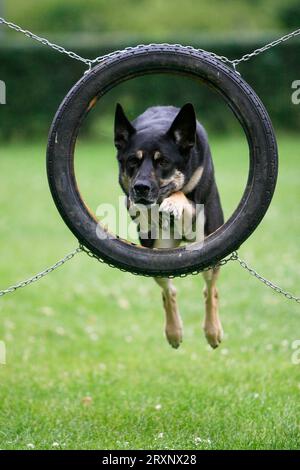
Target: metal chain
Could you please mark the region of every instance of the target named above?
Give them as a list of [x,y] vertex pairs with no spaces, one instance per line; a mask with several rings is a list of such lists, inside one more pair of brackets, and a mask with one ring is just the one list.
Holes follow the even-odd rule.
[[[90,257],[97,260],[98,262],[107,264],[109,267],[116,268],[123,272],[127,272],[127,270],[123,268],[118,268],[112,264],[108,263],[98,256],[93,253],[87,248],[81,244],[77,248],[53,265],[47,268],[34,276],[0,291],[0,297],[10,293],[12,293],[21,288],[23,288],[36,282],[56,270],[74,257],[77,253],[84,252]],[[218,268],[225,265],[231,261],[238,261],[239,264],[252,275],[268,287],[290,300],[293,300],[300,304],[300,297],[295,296],[289,292],[284,290],[259,274],[244,261],[239,256],[235,250],[232,254],[214,264],[203,269],[194,270],[191,274],[194,275],[198,275],[198,274],[209,270]],[[131,271],[131,274],[147,277],[153,277],[151,274],[139,273]],[[188,276],[188,273],[182,273],[178,277],[183,278]],[[166,276],[170,278],[174,278],[178,276]]]
[[281,37],[276,40],[271,42],[260,48],[256,49],[250,53],[243,55],[240,59],[236,59],[232,61],[232,63],[234,67],[240,63],[243,62],[247,61],[253,57],[254,57],[278,45],[279,45],[288,40],[299,35],[300,35],[300,28],[288,34]]
[[[117,50],[102,56],[99,56],[94,59],[83,58],[83,57],[74,52],[67,50],[63,47],[50,42],[50,41],[31,32],[23,29],[19,26],[11,22],[6,21],[4,18],[0,17],[0,24],[3,24],[16,31],[22,33],[28,37],[41,43],[59,52],[67,55],[71,58],[78,60],[86,64],[90,69],[93,64],[99,63],[122,52],[121,50]],[[233,65],[233,61],[224,56],[221,56],[214,53],[206,51],[202,49],[195,49],[201,52],[206,52],[210,55],[226,63]],[[124,49],[128,51],[138,48],[141,48],[147,46],[143,44],[140,44],[134,47],[128,47]],[[155,45],[170,46],[169,42],[162,44],[148,44],[147,47]],[[192,46],[184,46],[180,44],[175,44],[178,46],[184,48],[190,49],[194,49]]]
[[[204,50],[205,49],[196,48],[192,46],[183,46],[182,44],[158,43],[160,44],[154,43],[148,44],[139,44],[136,46],[131,47],[127,47],[123,50],[129,51],[135,50],[141,48],[155,46],[176,46],[186,50],[192,50],[205,53],[225,63],[229,64],[234,67],[234,61],[229,59],[225,56],[216,54],[216,53]],[[113,57],[121,53],[122,50],[117,50],[102,56],[99,56],[92,60],[91,59],[91,64],[100,63],[108,58]]]
[[[0,24],[3,24],[16,31],[22,33],[28,37],[41,43],[59,52],[67,55],[72,58],[82,62],[87,65],[90,71],[93,64],[99,63],[105,60],[122,52],[121,50],[117,50],[102,56],[99,56],[94,59],[85,58],[74,52],[66,50],[65,48],[56,44],[52,43],[48,40],[35,34],[30,31],[22,29],[21,27],[11,22],[6,21],[4,18],[0,17]],[[242,56],[241,58],[232,60],[223,55],[219,55],[213,52],[209,52],[199,48],[194,48],[191,46],[184,46],[180,44],[174,44],[177,46],[187,49],[194,49],[200,52],[205,52],[223,62],[231,65],[236,71],[236,66],[242,62],[244,62],[296,36],[300,35],[300,28],[294,31],[281,37],[276,40],[269,43],[264,46]],[[128,47],[124,49],[129,51],[138,48],[145,47],[145,44],[140,44],[135,47]],[[161,45],[162,46],[170,46],[169,42],[161,44],[148,44],[147,46]]]
[[55,270],[63,265],[68,261],[72,259],[76,254],[82,251],[83,250],[79,247],[78,247],[70,253],[50,267],[30,278],[21,282],[11,286],[3,290],[0,290],[0,297],[4,296],[5,295],[16,291],[17,289],[25,287],[36,282],[47,275],[51,273]]
[[253,276],[268,287],[287,298],[287,299],[297,301],[295,302],[300,303],[300,297],[298,297],[294,295],[289,292],[284,290],[275,284],[258,273],[252,268],[243,260],[242,260],[238,255],[236,259],[240,265]]
[[[233,261],[238,259],[238,252],[234,251],[227,257],[219,261],[212,265],[205,268],[197,269],[190,273],[184,273],[177,275],[171,275],[167,276],[163,275],[157,275],[154,277],[168,277],[169,279],[178,277],[180,278],[184,278],[190,275],[196,275],[200,273],[226,265],[228,262]],[[91,251],[82,244],[79,245],[80,249],[84,252],[90,257],[97,260],[98,262],[107,264],[110,268],[116,268],[123,272],[128,272],[129,270],[123,268],[117,267],[113,264],[109,263],[98,256]],[[130,273],[134,275],[146,277],[153,277],[153,275],[151,274],[136,272],[130,270]]]
[[67,55],[71,58],[75,59],[84,63],[89,66],[93,62],[89,59],[87,59],[82,57],[74,52],[66,50],[64,47],[55,44],[50,42],[50,41],[45,38],[37,36],[37,35],[27,30],[22,29],[21,27],[13,23],[6,21],[4,18],[0,17],[0,24],[3,24],[16,31],[22,33],[28,37],[41,43],[59,52]]
[[[60,260],[53,265],[47,268],[34,276],[27,279],[0,291],[0,297],[1,297],[7,294],[12,293],[21,288],[27,287],[29,285],[33,284],[54,271],[58,268],[62,266],[67,262],[73,258],[77,253],[84,252],[90,257],[97,260],[98,262],[107,264],[110,268],[116,268],[113,264],[107,263],[101,258],[93,253],[83,245],[81,244],[77,248]],[[225,265],[230,261],[238,259],[238,254],[234,251],[229,257],[224,259],[220,261],[214,265],[201,270],[195,271],[191,274],[195,275],[208,270]],[[132,274],[147,277],[153,277],[149,274],[143,274],[135,272],[131,272]],[[123,272],[127,272],[127,270],[123,268],[117,268],[118,269]],[[183,274],[178,277],[184,277],[188,276],[188,274]],[[170,276],[171,278],[176,276]]]
[[[197,275],[204,272],[224,266],[231,261],[238,261],[239,264],[252,275],[268,287],[287,298],[287,299],[297,301],[295,302],[300,303],[300,297],[297,297],[290,293],[284,290],[258,273],[252,268],[243,260],[239,256],[237,251],[233,251],[229,256],[221,260],[214,264],[203,269],[194,270],[191,274],[193,275]],[[98,262],[105,263],[105,261],[93,253],[83,245],[81,244],[80,249],[84,252],[90,257],[97,260]],[[163,277],[173,278],[177,277],[182,278],[188,277],[189,273],[184,273],[177,276],[165,276]],[[142,274],[134,272],[131,272],[132,274],[147,277],[152,277],[151,274]],[[117,268],[114,265],[106,263],[113,268]],[[125,273],[127,270],[118,268]]]

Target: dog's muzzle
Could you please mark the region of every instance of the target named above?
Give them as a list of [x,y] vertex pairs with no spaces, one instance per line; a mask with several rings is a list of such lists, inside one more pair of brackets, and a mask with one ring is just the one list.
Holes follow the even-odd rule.
[[150,184],[146,181],[137,181],[134,185],[132,189],[132,200],[136,203],[147,205],[150,205],[156,202],[156,198],[154,197],[152,189]]

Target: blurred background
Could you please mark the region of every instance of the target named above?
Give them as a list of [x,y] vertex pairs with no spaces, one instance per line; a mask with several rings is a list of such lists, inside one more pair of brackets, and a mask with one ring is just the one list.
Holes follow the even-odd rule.
[[[219,284],[224,340],[217,350],[212,351],[201,332],[204,310],[201,275],[175,280],[184,327],[184,342],[178,350],[171,349],[163,336],[163,312],[160,292],[153,280],[118,271],[80,254],[62,268],[33,285],[0,299],[0,339],[6,342],[7,364],[0,367],[0,449],[88,449],[249,449],[299,449],[300,435],[299,365],[292,361],[293,342],[299,339],[299,306],[268,289],[233,262],[222,268]],[[60,218],[48,189],[45,162],[48,130],[60,102],[85,70],[84,65],[0,25],[0,79],[6,82],[8,104],[0,106],[0,290],[52,264],[76,247],[77,241]],[[86,57],[91,58],[138,43],[159,42],[182,43],[237,58],[300,26],[300,0],[109,0],[0,0],[0,16]],[[194,103],[199,118],[208,130],[225,217],[234,211],[244,189],[248,170],[248,146],[244,135],[234,116],[220,97],[207,88],[180,77],[153,75],[124,83],[105,96],[90,113],[80,133],[76,151],[76,174],[83,197],[94,213],[101,202],[117,203],[120,193],[112,132],[115,103],[121,101],[130,119],[150,105]],[[292,81],[300,79],[300,38],[297,37],[239,66],[239,70],[263,101],[274,124],[279,145],[280,169],[276,193],[264,220],[238,252],[264,276],[299,296],[300,226],[299,146],[300,107],[291,103]]]
[[[158,0],[87,0],[83,2],[79,0],[47,0],[40,2],[34,0],[20,1],[0,0],[0,12],[2,16],[87,58],[93,58],[111,51],[140,43],[159,42],[181,43],[223,54],[230,58],[237,58],[298,27],[300,23],[300,2],[293,0],[251,0],[229,0],[225,2],[220,0],[185,0],[183,12],[181,0],[168,1]],[[84,65],[35,42],[4,27],[0,27],[0,78],[7,83],[8,105],[0,108],[0,139],[38,138],[46,132],[56,108],[65,94],[84,71]],[[300,119],[297,107],[291,104],[291,81],[300,77],[299,38],[296,38],[238,67],[244,78],[253,86],[268,108],[276,128],[291,132],[300,130]],[[185,82],[179,80],[175,88],[162,79],[153,83],[150,76],[140,87],[128,82],[119,97],[133,117],[142,109],[152,104],[173,103],[176,96],[184,99]],[[206,126],[210,132],[232,132],[232,121],[228,120],[222,101],[212,103],[205,89],[196,88],[189,98],[194,102],[201,103],[201,112],[206,118]],[[101,119],[111,118],[112,110],[108,105],[102,107]],[[92,124],[85,129],[92,135],[100,129]]]

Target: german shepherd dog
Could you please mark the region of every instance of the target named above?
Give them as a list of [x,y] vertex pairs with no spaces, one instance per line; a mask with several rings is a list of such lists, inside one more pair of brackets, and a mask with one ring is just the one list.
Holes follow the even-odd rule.
[[[172,106],[158,106],[149,108],[132,122],[128,120],[120,104],[116,105],[115,120],[115,134],[114,138],[119,166],[119,183],[127,198],[127,208],[130,212],[131,205],[142,204],[148,207],[158,203],[160,214],[166,214],[173,219],[181,219],[187,214],[194,217],[196,204],[204,204],[204,235],[208,236],[224,223],[222,207],[214,175],[214,169],[206,132],[197,120],[193,105],[188,103],[180,109]],[[203,328],[208,342],[214,349],[221,343],[223,333],[218,311],[218,293],[216,285],[219,269],[213,269],[203,273],[206,285],[204,289],[205,307],[206,312]],[[162,290],[163,304],[166,316],[165,333],[168,341],[172,347],[178,348],[182,340],[182,323],[176,300],[176,290],[171,280],[167,278],[154,278]],[[169,248],[178,246],[181,241],[172,237],[166,240],[159,236],[153,237],[152,231],[149,237],[140,236],[141,245],[152,248]]]

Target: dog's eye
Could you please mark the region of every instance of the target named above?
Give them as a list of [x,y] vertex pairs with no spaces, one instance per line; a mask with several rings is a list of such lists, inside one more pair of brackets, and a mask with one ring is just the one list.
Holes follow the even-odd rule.
[[132,168],[136,167],[139,163],[139,159],[135,157],[133,157],[129,159],[128,161],[128,165],[131,169]]
[[170,164],[169,160],[168,160],[164,158],[160,158],[158,161],[158,165],[162,168],[168,168]]

